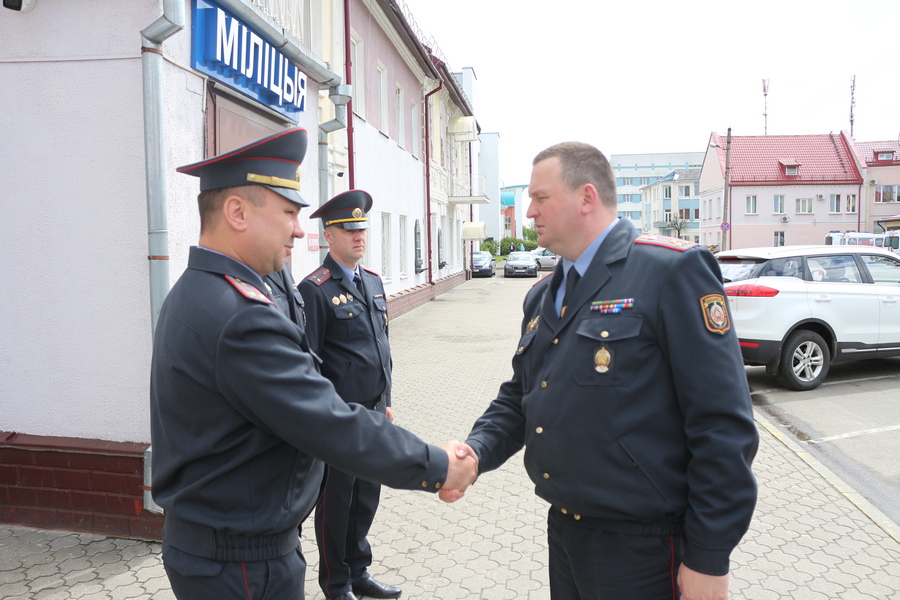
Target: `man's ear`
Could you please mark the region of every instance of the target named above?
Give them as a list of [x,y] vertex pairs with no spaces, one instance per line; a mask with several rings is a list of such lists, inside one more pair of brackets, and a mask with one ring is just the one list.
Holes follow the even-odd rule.
[[581,203],[582,214],[587,214],[593,212],[601,207],[602,203],[599,193],[593,184],[587,183],[582,186],[581,191],[582,194]]
[[223,203],[223,220],[228,226],[237,231],[244,231],[248,228],[247,200],[237,195],[229,195]]
[[325,227],[323,230],[323,235],[326,242],[329,246],[332,244],[333,238],[332,231],[331,233],[330,227]]

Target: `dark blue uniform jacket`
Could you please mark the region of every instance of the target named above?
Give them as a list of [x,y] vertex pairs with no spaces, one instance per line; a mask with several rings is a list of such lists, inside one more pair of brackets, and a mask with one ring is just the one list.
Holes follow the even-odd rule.
[[155,501],[167,511],[164,543],[189,553],[219,560],[262,560],[280,556],[298,547],[297,526],[313,507],[322,478],[322,460],[358,477],[398,488],[436,491],[447,475],[448,461],[446,453],[387,421],[382,414],[343,402],[327,379],[318,373],[302,330],[267,299],[249,297],[225,277],[229,275],[264,291],[262,279],[245,265],[220,254],[195,247],[190,250],[189,267],[170,291],[161,311],[156,332],[151,369],[151,428],[153,455],[153,493]]
[[382,400],[390,407],[391,373],[391,359],[388,334],[387,300],[380,276],[364,269],[360,269],[364,293],[358,290],[330,254],[325,257],[322,266],[300,282],[298,288],[305,302],[306,319],[306,331],[312,350],[322,358],[322,373],[334,384],[339,395],[347,401],[361,403],[370,408]]
[[686,536],[685,563],[694,570],[715,575],[727,573],[730,553],[747,530],[755,504],[757,489],[750,465],[759,444],[746,377],[715,258],[703,247],[644,236],[639,240],[632,224],[621,220],[602,243],[561,319],[555,314],[549,276],[535,285],[525,299],[522,333],[513,362],[514,376],[500,387],[498,396],[476,423],[468,441],[480,458],[480,472],[496,468],[525,445],[525,465],[540,497],[566,512],[605,520],[646,521],[684,518]]

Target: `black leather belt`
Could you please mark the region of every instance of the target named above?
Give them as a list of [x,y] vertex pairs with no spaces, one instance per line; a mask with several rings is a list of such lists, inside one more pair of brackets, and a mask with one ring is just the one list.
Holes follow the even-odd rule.
[[684,533],[684,522],[683,518],[668,517],[646,522],[608,519],[604,519],[572,513],[572,511],[553,506],[552,511],[557,512],[562,518],[586,527],[608,532],[647,536],[658,536],[679,535]]

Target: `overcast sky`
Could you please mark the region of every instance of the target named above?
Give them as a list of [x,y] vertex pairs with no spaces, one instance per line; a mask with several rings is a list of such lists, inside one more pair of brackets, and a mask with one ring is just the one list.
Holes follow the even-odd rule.
[[[593,144],[607,154],[658,152],[704,152],[712,130],[724,134],[730,126],[734,135],[764,135],[766,102],[768,135],[826,134],[850,129],[851,81],[856,78],[853,134],[857,141],[897,140],[900,135],[900,0],[681,0],[399,0],[406,3],[425,39],[433,38],[453,71],[472,66],[477,78],[472,101],[482,131],[500,133],[500,176],[504,185],[528,184],[533,155],[559,141],[576,140]],[[768,96],[763,97],[762,79],[769,79]]]

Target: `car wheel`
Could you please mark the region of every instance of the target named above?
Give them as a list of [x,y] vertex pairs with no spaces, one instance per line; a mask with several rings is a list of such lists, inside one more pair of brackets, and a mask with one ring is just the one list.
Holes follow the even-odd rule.
[[787,388],[799,391],[812,390],[820,385],[828,373],[830,366],[830,352],[824,339],[815,332],[802,330],[794,333],[789,337],[783,348],[777,376],[778,381]]

